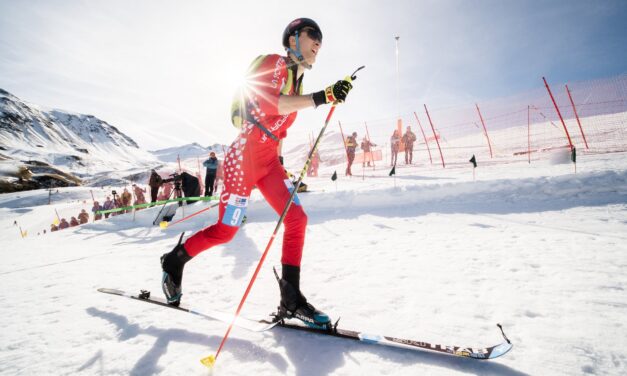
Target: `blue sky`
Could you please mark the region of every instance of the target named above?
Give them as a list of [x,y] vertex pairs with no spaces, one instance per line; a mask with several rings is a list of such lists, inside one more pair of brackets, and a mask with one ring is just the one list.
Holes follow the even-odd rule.
[[[512,95],[522,91],[542,87],[542,75],[554,83],[572,82],[627,73],[627,1],[610,1],[340,1],[293,2],[283,1],[235,1],[219,3],[214,1],[22,1],[0,0],[0,87],[34,104],[93,114],[120,128],[145,148],[154,149],[196,141],[203,145],[231,142],[237,132],[229,125],[230,98],[250,61],[260,54],[283,52],[280,41],[282,30],[291,19],[303,16],[314,18],[323,29],[324,41],[316,66],[305,75],[305,92],[318,91],[361,66],[365,65],[346,104],[336,110],[336,119],[347,123],[394,117],[398,111],[409,114],[425,103],[434,107],[452,106]],[[307,142],[307,134],[320,128],[327,110],[303,110],[290,133],[288,144]],[[395,35],[400,35],[400,104],[396,98]]]

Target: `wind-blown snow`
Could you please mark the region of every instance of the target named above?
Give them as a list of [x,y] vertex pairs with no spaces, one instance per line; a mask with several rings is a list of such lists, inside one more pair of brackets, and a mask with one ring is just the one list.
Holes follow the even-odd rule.
[[[625,316],[627,311],[627,159],[625,153],[580,156],[575,175],[572,164],[520,163],[479,166],[474,182],[471,168],[397,167],[398,177],[387,177],[388,167],[363,172],[363,176],[330,181],[331,168],[321,178],[305,178],[312,192],[298,195],[309,216],[303,263],[302,289],[310,301],[347,328],[438,343],[471,346],[493,345],[503,340],[495,325],[500,322],[515,346],[508,355],[493,361],[479,361],[393,349],[279,329],[259,334],[235,328],[217,362],[216,375],[420,375],[571,375],[578,374],[619,375],[627,373]],[[151,225],[157,207],[46,235],[35,235],[53,220],[55,208],[63,214],[77,212],[90,197],[88,188],[62,188],[49,207],[45,190],[0,195],[0,244],[4,262],[0,265],[1,309],[0,374],[206,374],[198,359],[215,352],[227,325],[97,292],[99,286],[136,291],[146,288],[160,295],[160,255],[173,247],[181,231],[189,234],[217,220],[215,209],[164,230]],[[232,242],[203,253],[186,265],[183,300],[194,307],[234,312],[275,225],[277,216],[255,191],[248,212],[248,221]],[[270,267],[280,264],[281,237],[277,238],[242,313],[253,318],[276,309],[279,290]],[[185,208],[185,215],[205,207],[201,202]],[[15,221],[30,234],[21,240]]]

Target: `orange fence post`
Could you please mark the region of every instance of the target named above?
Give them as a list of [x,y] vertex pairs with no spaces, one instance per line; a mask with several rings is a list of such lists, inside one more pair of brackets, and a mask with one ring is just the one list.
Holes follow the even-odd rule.
[[445,164],[441,148],[439,143],[439,139],[435,131],[434,126],[429,114],[429,113],[425,103],[424,106],[424,107],[429,121],[432,129],[433,134],[437,144],[441,158],[443,168],[445,168]]

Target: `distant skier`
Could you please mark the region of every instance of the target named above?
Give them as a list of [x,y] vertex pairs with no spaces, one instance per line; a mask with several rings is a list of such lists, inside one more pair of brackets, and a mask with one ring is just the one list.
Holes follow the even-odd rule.
[[[273,209],[278,213],[282,212],[290,197],[290,191],[294,188],[279,161],[279,140],[285,138],[289,127],[294,123],[298,110],[334,102],[342,103],[353,86],[348,80],[340,80],[323,90],[303,96],[302,80],[304,71],[314,64],[322,42],[322,34],[317,24],[311,19],[300,18],[293,21],[285,28],[282,41],[288,56],[272,55],[263,55],[254,60],[249,70],[249,91],[244,93],[244,109],[235,103],[233,116],[243,120],[241,132],[226,152],[224,164],[224,190],[221,194],[218,222],[196,233],[184,242],[177,244],[171,252],[163,255],[161,259],[163,271],[162,287],[170,304],[179,305],[182,293],[181,283],[185,263],[203,251],[231,240],[235,235],[245,214],[251,190],[255,185]],[[284,227],[282,258],[282,277],[280,281],[281,296],[279,313],[286,317],[297,317],[306,322],[321,326],[330,324],[329,317],[309,304],[300,289],[300,269],[307,217],[299,201],[296,197],[284,220]]]
[[209,158],[203,162],[203,166],[206,168],[205,183],[205,189],[204,196],[213,196],[214,186],[216,178],[218,166],[218,160],[216,156],[215,152],[210,152]]
[[352,176],[351,166],[352,166],[355,156],[356,149],[358,145],[357,140],[357,132],[353,132],[351,136],[348,136],[346,141],[347,161],[347,166],[345,176]]

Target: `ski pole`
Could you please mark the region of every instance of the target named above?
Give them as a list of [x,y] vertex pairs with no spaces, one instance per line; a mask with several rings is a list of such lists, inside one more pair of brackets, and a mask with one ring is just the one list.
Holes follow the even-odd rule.
[[[321,130],[310,151],[308,157],[296,183],[295,183],[288,201],[285,206],[265,249],[250,280],[242,298],[231,321],[215,355],[210,355],[201,359],[201,363],[211,369],[212,369],[236,321],[260,270],[264,262],[269,250],[292,203],[299,187],[310,164],[313,156],[323,136],[333,114],[335,110],[337,103],[334,102],[326,118],[324,125]],[[351,80],[355,80],[357,72],[366,66],[361,66],[350,76]]]

